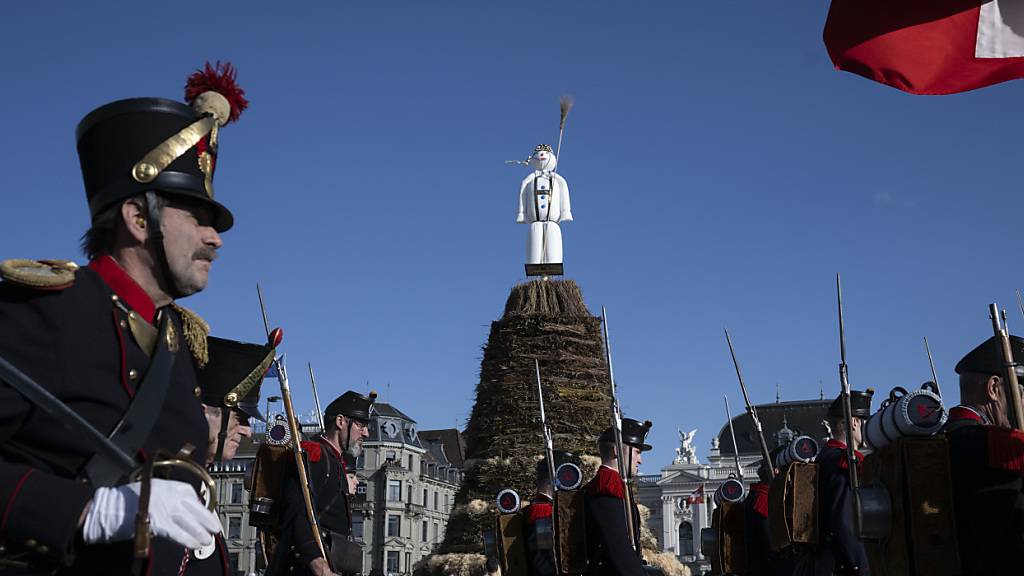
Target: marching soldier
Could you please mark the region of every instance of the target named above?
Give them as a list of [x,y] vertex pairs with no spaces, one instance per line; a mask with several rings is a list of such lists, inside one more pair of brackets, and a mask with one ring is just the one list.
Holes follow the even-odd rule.
[[[751,576],[790,576],[794,569],[792,561],[783,557],[771,549],[770,531],[768,517],[768,498],[771,479],[771,465],[762,460],[758,470],[758,482],[752,484],[744,501],[745,531],[745,541],[748,560],[747,565]],[[785,447],[776,447],[770,453],[770,459],[773,463],[776,457]],[[776,475],[779,469],[775,469]]]
[[[232,460],[242,439],[251,436],[250,417],[266,422],[258,407],[261,382],[276,352],[272,346],[245,343],[212,337],[207,337],[208,363],[197,373],[202,403],[209,428],[209,446],[205,465]],[[228,552],[222,537],[217,535],[213,544],[192,550],[187,565],[187,575],[229,574]]]
[[[213,177],[219,128],[236,119],[247,104],[231,66],[207,67],[188,78],[185,104],[153,97],[112,102],[91,112],[77,126],[77,145],[92,224],[82,239],[90,264],[82,268],[69,261],[8,260],[0,265],[0,380],[0,543],[0,565],[35,572],[61,571],[84,574],[126,574],[133,570],[177,575],[188,557],[186,549],[208,544],[221,529],[217,516],[202,505],[193,486],[195,476],[185,473],[141,483],[128,480],[132,468],[168,453],[193,459],[200,467],[207,453],[207,425],[198,395],[195,368],[206,362],[206,323],[175,301],[204,289],[223,234],[234,222],[229,210],[213,199]],[[141,520],[148,514],[149,531],[136,534],[136,509]],[[133,562],[132,537],[149,565]]]
[[[552,519],[554,512],[554,487],[549,471],[546,457],[537,462],[536,473],[536,493],[529,506],[525,508],[526,552],[531,576],[553,576],[557,574],[553,549],[542,549],[538,544],[537,525],[539,521]],[[577,459],[575,455],[568,451],[554,450],[555,471],[564,463],[571,462],[576,463]]]
[[312,440],[301,442],[308,459],[310,493],[325,548],[329,549],[330,565],[321,555],[308,519],[302,494],[296,475],[291,473],[286,479],[283,493],[284,507],[280,539],[267,572],[269,576],[289,574],[311,574],[318,576],[332,574],[331,565],[340,573],[355,573],[361,569],[362,549],[352,541],[350,508],[345,455],[356,456],[361,452],[363,440],[368,437],[371,409],[376,397],[375,391],[366,396],[348,390],[328,405],[324,413],[325,431]]
[[[853,516],[853,494],[849,479],[849,464],[847,456],[847,442],[851,442],[855,449],[863,444],[863,425],[869,417],[873,390],[864,391],[850,390],[852,439],[848,441],[841,394],[829,407],[826,418],[834,437],[828,441],[817,457],[818,471],[818,489],[820,540],[818,547],[803,559],[814,576],[853,575],[869,575],[869,567],[864,546],[856,534]],[[863,462],[863,456],[855,451],[858,467]]]
[[[954,368],[959,375],[961,405],[951,408],[945,430],[949,447],[955,515],[958,527],[957,535],[962,566],[965,574],[998,576],[1020,574],[1024,548],[1024,434],[1012,429],[1000,341],[993,336],[967,354]],[[1019,361],[1024,358],[1024,340],[1016,336],[1010,336],[1013,357]]]
[[[608,428],[599,436],[598,445],[602,463],[596,475],[586,487],[585,492],[588,557],[591,576],[613,576],[618,575],[641,576],[645,574],[643,562],[639,553],[640,529],[640,516],[631,493],[627,493],[627,488],[618,472],[614,428]],[[644,442],[651,425],[649,421],[642,423],[633,419],[623,418],[621,435],[626,474],[630,478],[635,477],[642,460],[642,453],[653,448]],[[633,535],[629,535],[625,518],[627,501],[630,505],[629,512],[632,516]],[[637,547],[631,546],[630,542],[636,543]]]

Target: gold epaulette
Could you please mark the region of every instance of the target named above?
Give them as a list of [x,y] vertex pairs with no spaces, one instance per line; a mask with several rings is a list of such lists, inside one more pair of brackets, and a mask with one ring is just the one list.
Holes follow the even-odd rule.
[[76,272],[80,266],[70,260],[44,260],[10,259],[0,262],[0,277],[5,281],[18,286],[40,290],[57,291],[63,290],[71,286],[74,282]]
[[210,325],[196,313],[175,303],[171,305],[180,314],[182,321],[182,326],[185,338],[190,351],[195,359],[197,367],[202,368],[206,365],[209,359],[207,343],[207,338],[210,331]]

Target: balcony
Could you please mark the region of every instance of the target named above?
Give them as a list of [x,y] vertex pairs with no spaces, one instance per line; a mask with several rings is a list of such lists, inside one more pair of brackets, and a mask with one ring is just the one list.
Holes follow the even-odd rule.
[[426,511],[426,507],[420,504],[410,503],[406,503],[406,512],[411,515],[418,516],[422,516]]

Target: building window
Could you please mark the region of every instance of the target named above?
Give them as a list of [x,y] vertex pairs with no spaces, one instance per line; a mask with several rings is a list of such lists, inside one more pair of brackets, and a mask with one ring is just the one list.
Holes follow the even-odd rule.
[[399,551],[387,551],[386,569],[387,573],[396,574],[400,571],[399,562]]
[[363,538],[364,534],[363,520],[363,516],[361,512],[353,512],[352,521],[352,536],[357,539]]
[[239,572],[239,568],[241,552],[235,552],[230,554],[229,555],[229,574],[236,574]]
[[392,501],[401,502],[401,481],[397,480],[388,480],[387,500]]
[[407,500],[406,500],[409,504],[413,503],[413,489],[412,485],[408,485],[410,486],[407,486]]
[[444,496],[444,512],[449,512],[450,502],[450,496],[447,492]]
[[694,556],[693,528],[690,522],[682,522],[679,527],[679,541],[678,554],[681,556]]
[[422,503],[425,509],[428,505],[428,491],[425,487],[423,490],[423,496]]
[[365,495],[367,491],[367,485],[365,481],[361,481],[357,484],[356,493],[360,495]]
[[434,510],[438,510],[438,504],[439,500],[438,496],[438,492],[435,491],[433,494],[433,508]]
[[387,522],[387,536],[392,537],[400,537],[400,525],[401,517],[398,515],[388,515]]
[[433,540],[436,542],[438,539],[438,532],[439,526],[437,522],[433,523]]
[[356,469],[359,470],[364,468],[365,462],[365,453],[361,452],[359,456],[357,457],[356,462]]
[[408,456],[408,465],[407,467],[409,471],[413,470],[413,455],[411,454],[409,455]]
[[426,462],[422,461],[420,463],[420,471],[421,475],[426,475],[427,471],[427,467]]
[[240,482],[232,482],[231,487],[230,504],[241,504],[243,501],[243,484]]
[[388,462],[392,462],[396,461],[397,457],[397,453],[393,450],[388,450],[386,453],[386,459]]
[[422,537],[421,539],[424,543],[428,541],[428,523],[425,519],[422,523]]
[[228,528],[227,539],[241,539],[241,516],[232,516],[227,520],[229,521]]

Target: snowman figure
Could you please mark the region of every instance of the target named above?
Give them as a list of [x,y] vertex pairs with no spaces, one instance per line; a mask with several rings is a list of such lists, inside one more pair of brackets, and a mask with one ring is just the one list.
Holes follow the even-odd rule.
[[555,172],[557,160],[550,145],[539,144],[527,162],[535,171],[522,181],[516,223],[529,223],[526,268],[527,276],[563,275],[562,256],[562,243],[559,223],[572,221],[568,187],[564,178]]

